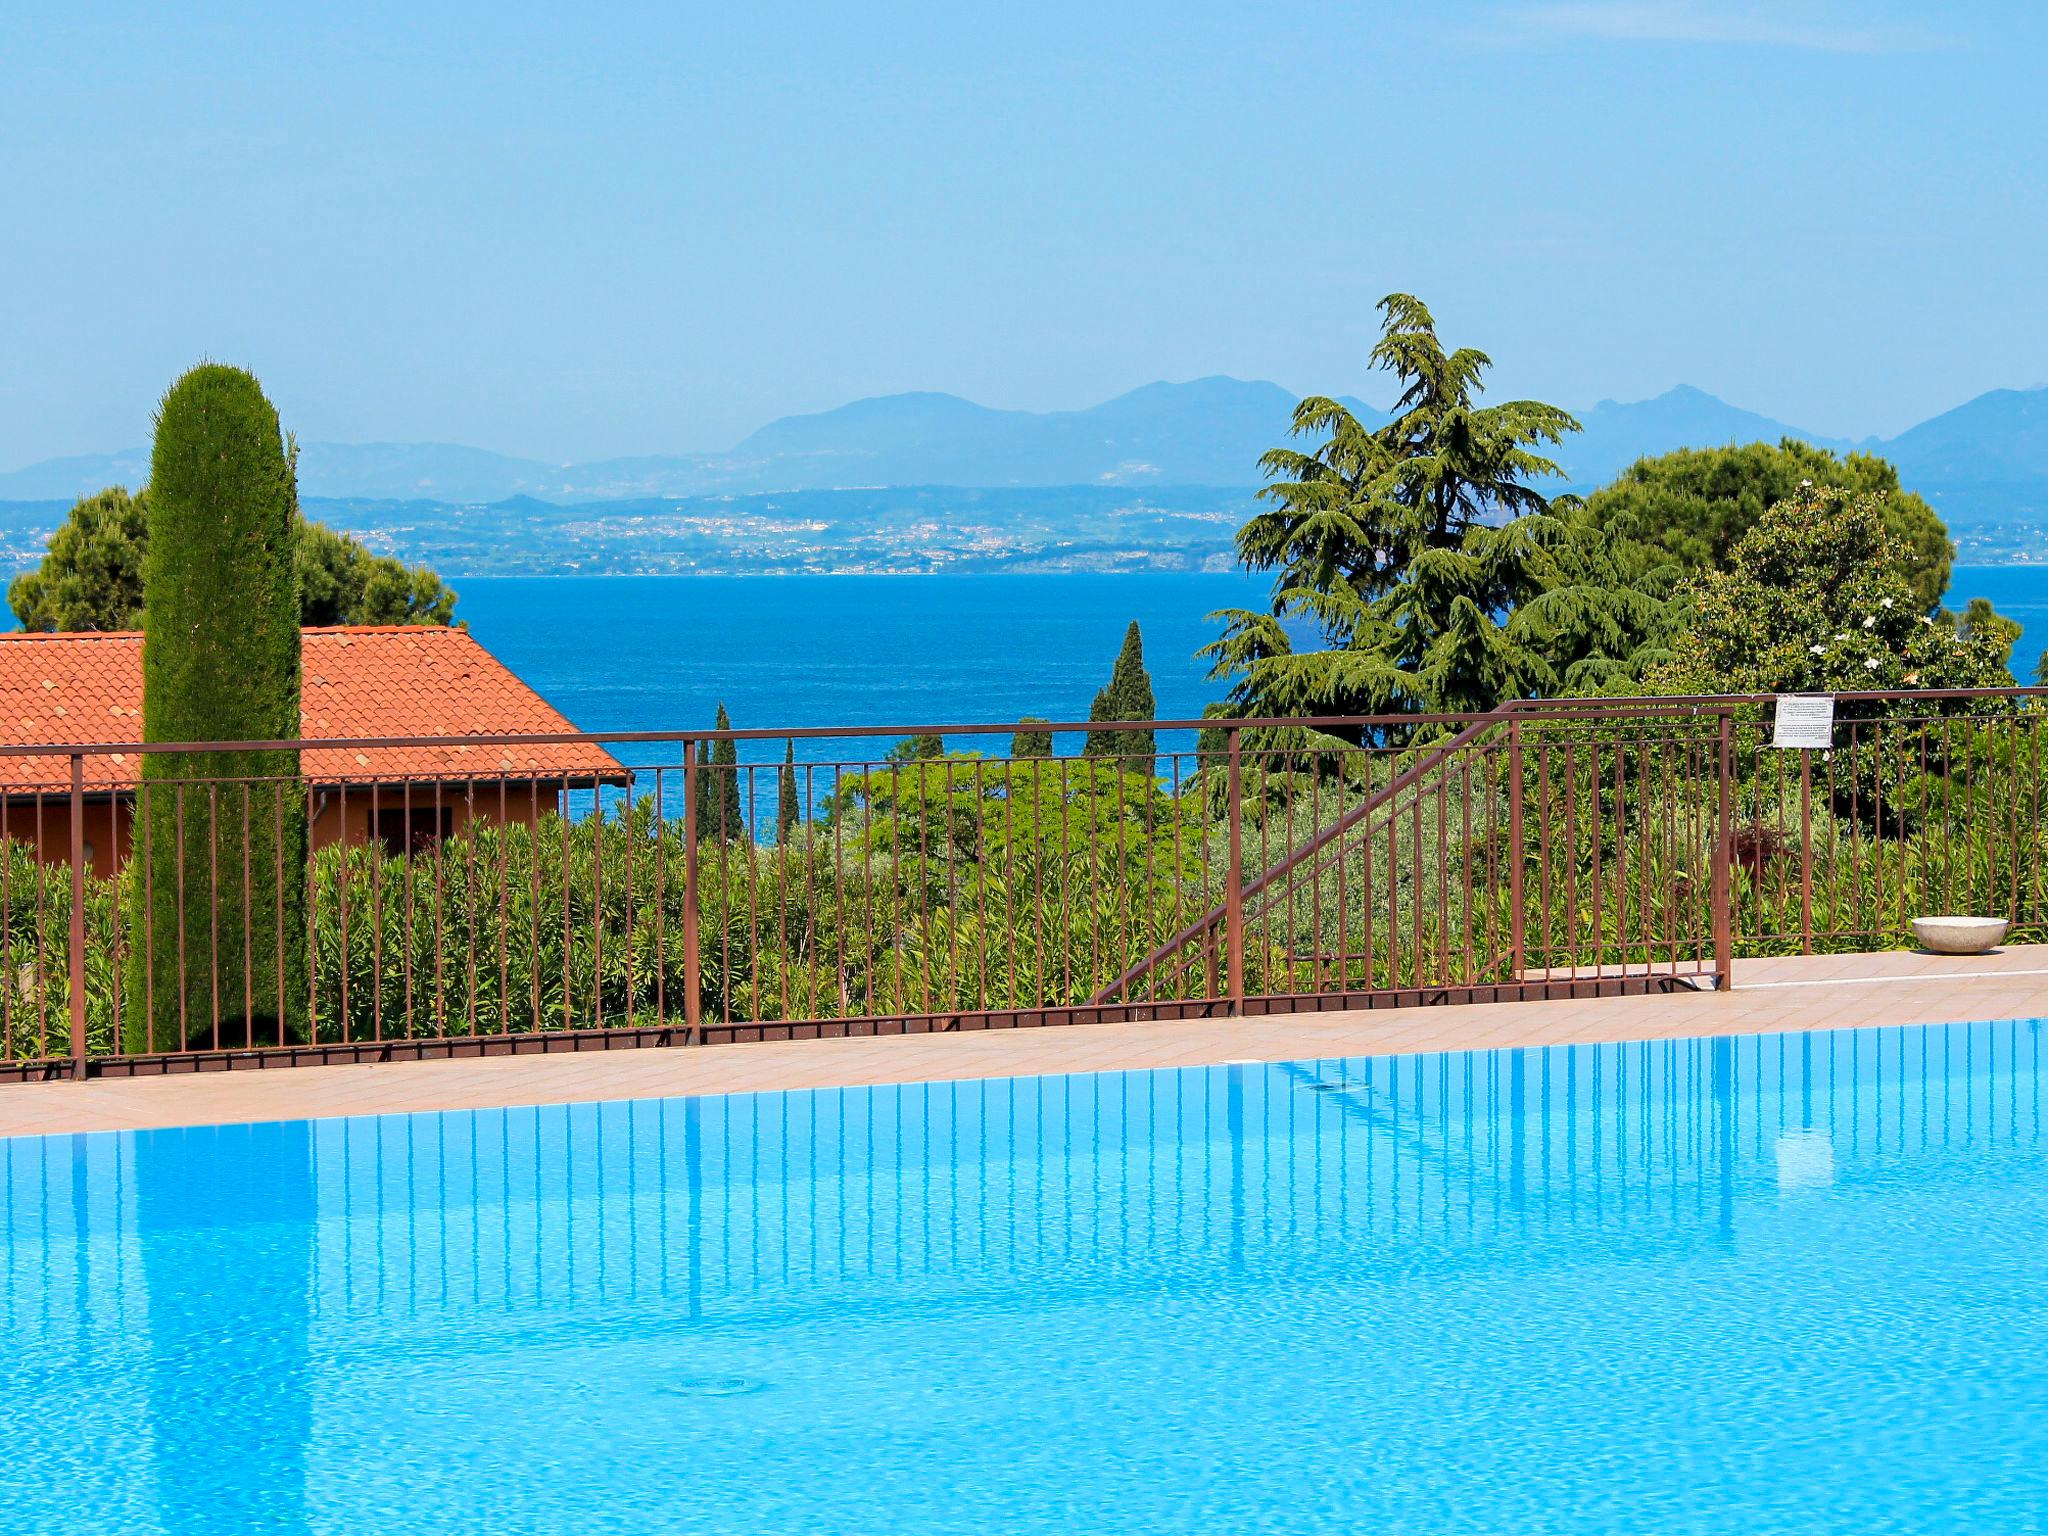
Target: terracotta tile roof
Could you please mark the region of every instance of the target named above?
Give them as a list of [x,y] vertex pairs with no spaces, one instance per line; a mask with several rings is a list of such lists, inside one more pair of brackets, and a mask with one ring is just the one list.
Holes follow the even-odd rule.
[[[463,630],[424,626],[309,628],[303,632],[302,737],[306,739],[568,733],[577,729]],[[7,745],[123,744],[141,741],[142,635],[124,633],[0,634],[0,784],[14,789],[69,788],[68,758],[7,754]],[[474,739],[424,747],[308,750],[301,761],[308,777],[319,783],[361,782],[373,778],[424,780],[581,777],[623,781],[626,769],[595,744],[496,747]],[[131,787],[139,777],[140,754],[115,753],[85,758],[88,788]]]

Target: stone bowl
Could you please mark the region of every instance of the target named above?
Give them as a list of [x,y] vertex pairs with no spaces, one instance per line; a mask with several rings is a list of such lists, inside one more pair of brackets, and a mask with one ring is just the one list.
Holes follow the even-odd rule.
[[1938,954],[1974,955],[1986,953],[1996,948],[2005,938],[2009,925],[2006,919],[1950,915],[1913,918],[1911,925],[1915,937],[1923,949]]

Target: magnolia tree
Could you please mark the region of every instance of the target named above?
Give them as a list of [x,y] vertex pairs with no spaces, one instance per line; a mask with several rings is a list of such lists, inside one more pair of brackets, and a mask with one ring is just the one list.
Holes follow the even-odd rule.
[[1698,575],[1683,592],[1689,610],[1671,660],[1654,672],[1661,691],[1677,693],[1843,692],[1897,689],[1947,689],[2010,686],[2011,631],[2000,623],[1965,624],[1918,601],[1908,575],[1908,555],[1885,522],[1883,497],[1810,486],[1771,509],[1734,546],[1726,568]]
[[[1767,512],[1734,546],[1726,568],[1697,576],[1680,593],[1688,614],[1669,661],[1650,674],[1657,691],[1672,694],[1828,693],[2009,687],[2013,627],[1986,610],[1963,617],[1929,609],[1915,597],[1906,551],[1888,527],[1881,495],[1810,486]],[[1956,718],[2010,712],[2010,699],[1845,700],[1837,707],[1837,750],[1824,759],[1827,791],[1839,812],[1885,832],[1906,835],[1918,822],[1921,807],[1971,774],[1993,738]]]

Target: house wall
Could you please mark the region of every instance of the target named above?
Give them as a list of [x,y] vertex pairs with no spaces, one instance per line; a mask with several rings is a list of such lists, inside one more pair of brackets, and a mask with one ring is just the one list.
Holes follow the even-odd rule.
[[[308,835],[313,848],[325,847],[344,837],[352,846],[366,843],[374,836],[375,812],[399,813],[437,810],[444,814],[446,835],[461,836],[473,826],[531,824],[558,806],[558,787],[518,782],[482,781],[473,786],[412,785],[409,796],[402,786],[360,786],[316,792]],[[55,791],[38,796],[16,792],[0,797],[0,830],[7,838],[31,845],[41,863],[69,864],[70,802],[67,792]],[[125,794],[117,801],[87,799],[83,808],[88,873],[105,877],[126,862],[133,850],[133,799]]]

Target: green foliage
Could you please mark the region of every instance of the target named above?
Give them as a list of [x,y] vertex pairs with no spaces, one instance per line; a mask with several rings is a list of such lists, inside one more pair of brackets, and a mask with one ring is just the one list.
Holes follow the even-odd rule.
[[[143,572],[148,544],[148,491],[133,495],[116,487],[79,500],[55,534],[39,567],[14,578],[7,596],[23,629],[32,631],[111,631],[143,628]],[[395,558],[373,554],[353,538],[295,516],[296,559],[301,583],[303,625],[438,624],[452,624],[456,597],[427,566],[407,567]]]
[[[1841,693],[2010,687],[2011,630],[1986,610],[1971,627],[1938,621],[1918,608],[1908,572],[1909,558],[1886,523],[1882,496],[1811,487],[1769,510],[1730,552],[1728,569],[1694,577],[1684,593],[1690,615],[1669,662],[1653,670],[1650,685],[1669,694]],[[1848,701],[1837,707],[1842,760],[1830,765],[1828,794],[1838,810],[1886,836],[1903,837],[1923,818],[1928,801],[1957,769],[1950,731],[1920,722],[1947,714],[1995,712],[2004,705],[1968,700]],[[1903,721],[1882,734],[1860,722]]]
[[906,737],[895,743],[885,755],[887,761],[892,763],[915,762],[940,758],[947,755],[943,737],[933,733],[918,733]]
[[373,554],[353,539],[314,522],[300,522],[296,553],[302,585],[302,623],[309,625],[451,625],[457,596],[426,566],[408,567],[394,558]]
[[1020,723],[1020,729],[1013,734],[1009,755],[1013,758],[1050,758],[1054,756],[1053,733],[1049,730],[1035,728],[1049,723],[1038,717],[1026,716]]
[[1986,609],[1964,626],[1939,623],[1920,606],[1912,585],[1912,559],[1890,528],[1883,496],[1812,487],[1770,509],[1730,552],[1726,568],[1697,575],[1685,589],[1689,615],[1670,662],[1657,669],[1652,679],[1660,692],[1709,694],[1965,688],[2011,686],[2006,664],[2013,634]]
[[[959,756],[903,763],[847,782],[828,819],[787,843],[765,848],[745,839],[703,847],[699,868],[700,968],[705,1019],[808,1019],[1036,1006],[1040,1001],[1079,1002],[1180,926],[1205,897],[1195,856],[1203,834],[1190,808],[1160,793],[1146,777],[1076,760],[1018,765]],[[316,853],[313,987],[324,1039],[482,1033],[679,1019],[683,1013],[681,827],[657,822],[647,800],[598,816],[482,829],[407,860],[359,846]]]
[[9,588],[9,601],[24,631],[116,631],[140,629],[142,620],[141,550],[146,536],[147,512],[143,497],[132,497],[122,488],[112,488],[79,500],[53,537],[39,568],[16,576]]
[[[696,774],[697,834],[701,843],[733,842],[748,835],[739,781],[736,744],[728,737],[708,743]],[[714,729],[723,732],[733,728],[726,707],[721,701],[716,710]]]
[[794,739],[786,743],[785,758],[778,774],[776,832],[777,845],[787,846],[796,834],[804,816],[798,787],[794,756]]
[[[1402,388],[1390,423],[1369,431],[1336,400],[1305,399],[1294,414],[1294,435],[1321,440],[1309,451],[1275,448],[1261,462],[1273,481],[1259,493],[1269,505],[1238,531],[1238,557],[1249,569],[1276,573],[1270,611],[1225,610],[1223,637],[1204,649],[1216,679],[1230,683],[1229,710],[1240,715],[1343,715],[1482,710],[1510,697],[1614,685],[1659,657],[1670,627],[1666,601],[1674,572],[1619,527],[1602,527],[1575,503],[1552,505],[1527,482],[1559,471],[1537,450],[1578,429],[1568,413],[1536,401],[1477,405],[1488,357],[1471,349],[1445,354],[1426,308],[1405,295],[1381,301],[1386,325],[1371,362],[1394,372]],[[1312,624],[1323,648],[1297,653],[1283,619]]]
[[[252,375],[205,363],[178,379],[160,405],[153,451],[145,589],[143,735],[146,742],[296,739],[300,728],[300,597],[294,552],[292,471],[275,411]],[[165,753],[144,756],[135,824],[151,880],[134,894],[133,928],[145,937],[132,951],[124,1029],[132,1050],[285,1035],[301,994],[294,983],[303,950],[302,874],[306,847],[305,807],[296,751],[245,754]]]
[[1899,554],[1917,612],[1932,610],[1947,587],[1954,549],[1943,522],[1925,500],[1901,487],[1896,467],[1874,455],[1854,451],[1845,456],[1789,438],[1774,446],[1764,444],[1681,450],[1636,462],[1615,481],[1592,494],[1587,505],[1597,522],[1626,518],[1631,531],[1669,554],[1688,575],[1725,566],[1738,542],[1774,505],[1797,498],[1806,487],[1830,487],[1848,494],[1882,497],[1883,519]]
[[[1129,625],[1107,685],[1094,697],[1088,717],[1091,723],[1111,721],[1149,721],[1156,717],[1156,704],[1152,684],[1143,662],[1142,638],[1139,625],[1134,619]],[[1149,731],[1089,731],[1084,739],[1083,757],[1123,757],[1150,760],[1156,756],[1156,733]]]

